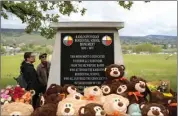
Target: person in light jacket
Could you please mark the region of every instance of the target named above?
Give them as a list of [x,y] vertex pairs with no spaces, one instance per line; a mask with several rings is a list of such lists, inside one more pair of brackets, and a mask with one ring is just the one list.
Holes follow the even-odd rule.
[[43,94],[46,90],[48,79],[50,67],[50,64],[51,66],[50,62],[47,61],[47,55],[48,54],[44,53],[39,55],[39,60],[40,58],[41,62],[37,67],[37,72],[40,83],[43,85],[42,92]]

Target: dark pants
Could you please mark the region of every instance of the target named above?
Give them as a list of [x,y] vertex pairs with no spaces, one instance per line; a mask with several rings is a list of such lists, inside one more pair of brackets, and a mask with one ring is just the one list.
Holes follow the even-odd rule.
[[41,92],[44,94],[46,91],[47,86],[43,86],[41,89]]
[[39,99],[39,93],[37,93],[33,96],[32,101],[32,105],[35,110],[38,106],[37,102]]

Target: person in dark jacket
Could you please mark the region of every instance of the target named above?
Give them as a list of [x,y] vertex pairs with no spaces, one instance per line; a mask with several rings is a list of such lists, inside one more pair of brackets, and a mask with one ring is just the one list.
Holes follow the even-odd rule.
[[37,67],[37,72],[40,83],[43,85],[42,92],[44,93],[46,90],[49,73],[50,67],[50,62],[47,61],[47,54],[45,53],[43,53],[39,55],[39,60],[41,60],[41,62]]
[[39,95],[41,89],[41,85],[38,79],[38,76],[33,64],[35,61],[35,54],[34,56],[32,52],[26,52],[24,55],[24,60],[21,65],[21,72],[23,75],[23,77],[27,84],[27,88],[24,88],[28,91],[31,90],[35,90],[35,94],[36,93],[33,97],[32,102],[33,107],[36,108],[36,103],[38,99],[38,95]]

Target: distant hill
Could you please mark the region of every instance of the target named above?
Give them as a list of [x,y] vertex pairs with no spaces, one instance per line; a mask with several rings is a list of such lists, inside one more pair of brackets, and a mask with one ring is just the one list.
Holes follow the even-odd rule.
[[[43,44],[49,45],[53,45],[55,40],[56,39],[48,40],[40,35],[40,33],[36,32],[31,33],[33,34],[26,34],[24,29],[1,29],[1,37],[2,43],[7,44],[13,44],[11,43],[19,44],[23,43],[27,44],[32,43],[38,45],[45,45]],[[158,35],[148,35],[146,36],[120,36],[122,45],[123,44],[137,44],[145,42],[147,42],[155,44],[176,44],[177,40],[177,38],[176,36]]]

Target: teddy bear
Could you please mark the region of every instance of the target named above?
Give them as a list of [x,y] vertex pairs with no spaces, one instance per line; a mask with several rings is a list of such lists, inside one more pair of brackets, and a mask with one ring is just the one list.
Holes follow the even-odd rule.
[[59,116],[77,116],[80,114],[78,112],[80,107],[87,105],[86,104],[86,102],[82,100],[67,99],[63,99],[60,103],[59,101],[57,108],[57,112],[56,115]]
[[86,105],[81,107],[80,108],[78,112],[79,112],[79,116],[106,116],[106,114],[103,107],[102,106],[102,105],[95,103],[90,103]]
[[101,91],[100,87],[96,86],[92,86],[84,88],[84,97],[86,101],[87,99],[88,103],[95,103],[102,104],[102,99],[101,99],[103,95],[102,90]]
[[129,116],[143,116],[141,114],[141,110],[139,104],[133,103],[135,104],[131,104],[128,108],[128,112]]
[[36,109],[35,110],[32,114],[31,116],[56,116],[57,109],[57,105],[52,103],[49,103],[44,105],[40,107],[39,107]]
[[118,87],[118,83],[114,82],[112,83],[105,83],[101,85],[101,89],[104,96],[111,94],[114,94],[116,91]]
[[169,111],[169,116],[175,116],[176,113],[177,115],[177,96],[174,91],[174,93],[170,92],[174,95],[172,97],[168,97],[166,96],[161,92],[157,91],[153,91],[152,93],[151,91],[150,98],[150,102],[152,103],[156,103],[164,105]]
[[130,104],[134,103],[138,103],[139,104],[143,102],[143,103],[148,102],[147,98],[146,98],[147,96],[150,92],[146,84],[146,80],[145,80],[141,78],[136,76],[133,76],[130,78],[130,82],[128,92],[128,98],[130,102]]
[[62,101],[64,99],[61,95],[60,97],[60,94],[54,93],[55,94],[51,94],[47,96],[48,95],[44,95],[44,99],[45,97],[44,101],[44,105],[49,103],[58,104],[58,102]]
[[125,66],[123,65],[112,64],[108,66],[105,68],[105,75],[107,78],[107,80],[103,83],[105,84],[106,83],[110,83],[110,84],[114,81],[122,80],[126,80],[129,81],[124,77],[125,71]]
[[168,112],[169,112],[167,109],[167,108],[160,104],[156,103],[145,103],[147,104],[142,104],[140,105],[142,116],[169,116]]
[[172,99],[168,100],[168,106],[167,107],[169,111],[169,116],[177,116],[177,95],[175,98],[175,95]]
[[114,85],[118,85],[115,87],[117,87],[114,93],[120,95],[122,95],[127,94],[130,89],[130,82],[126,80],[121,80],[114,83],[116,84]]
[[128,104],[129,106],[129,100],[126,98],[120,95],[115,94],[112,94],[102,97],[104,103],[103,105],[104,111],[105,111],[107,115],[114,116],[126,116],[127,114],[126,115]]
[[73,85],[71,84],[65,84],[63,87],[63,94],[65,94],[65,96],[70,95],[68,94],[73,94],[78,92],[77,88]]
[[78,93],[70,94],[69,93],[65,99],[69,99],[80,100],[84,100],[84,96],[80,93],[76,92]]
[[13,102],[11,103],[7,103],[2,106],[1,107],[1,115],[4,116],[31,116],[31,114],[32,114],[34,110],[32,106],[32,105],[20,102]]
[[60,94],[63,93],[63,87],[59,85],[55,84],[51,84],[45,93],[46,95],[50,95],[51,94],[56,93]]
[[45,100],[43,96],[43,99],[44,100],[43,103],[45,103],[36,109],[35,110],[33,114],[31,115],[34,116],[55,116],[57,111],[57,106],[60,101],[62,101],[63,97],[61,96],[59,95],[61,94],[53,93],[54,94],[46,95],[45,93],[44,97],[45,95]]

